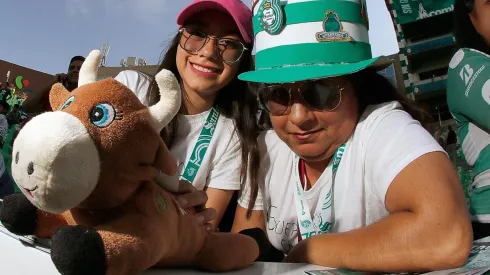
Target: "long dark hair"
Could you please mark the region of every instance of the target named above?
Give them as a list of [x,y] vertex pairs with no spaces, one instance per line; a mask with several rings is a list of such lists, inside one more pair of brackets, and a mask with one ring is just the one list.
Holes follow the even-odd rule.
[[416,103],[398,92],[395,86],[385,77],[381,75],[373,68],[369,68],[347,76],[351,84],[352,84],[358,100],[359,114],[361,115],[365,110],[367,106],[379,104],[392,101],[398,101],[402,106],[406,112],[410,114],[413,118],[421,123],[425,127],[427,127],[429,123],[434,122],[431,114],[422,107],[417,105]]
[[474,5],[474,0],[455,0],[453,15],[454,24],[454,30],[453,30],[456,41],[459,47],[464,48],[471,48],[485,53],[490,54],[490,46],[486,43],[484,39],[476,30],[471,22],[469,14],[473,11]]
[[[235,77],[227,86],[220,90],[215,100],[214,106],[220,110],[221,115],[233,120],[240,140],[241,148],[241,190],[243,190],[248,178],[252,186],[256,186],[251,191],[256,199],[258,192],[258,174],[260,163],[260,156],[258,146],[258,140],[259,130],[257,123],[258,103],[255,96],[247,87],[247,83],[242,81]],[[182,80],[177,68],[176,57],[181,37],[179,32],[171,41],[163,57],[158,70],[166,69],[172,72],[180,82]],[[169,148],[173,145],[178,126],[178,120],[176,116],[162,131],[161,135],[165,143]],[[243,54],[239,67],[238,74],[251,70],[253,66],[251,52],[248,51]],[[149,89],[157,89],[155,80],[153,79]],[[255,203],[255,198],[249,202],[249,210]],[[247,211],[247,217],[250,217],[251,211]],[[246,45],[247,48],[252,49],[251,45]]]

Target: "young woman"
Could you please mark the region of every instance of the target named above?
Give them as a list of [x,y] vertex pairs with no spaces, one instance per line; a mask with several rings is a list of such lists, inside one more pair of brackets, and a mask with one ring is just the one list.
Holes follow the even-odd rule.
[[[253,94],[247,92],[246,83],[237,79],[238,74],[250,69],[253,40],[250,9],[239,0],[211,0],[204,1],[196,0],[178,15],[177,23],[181,26],[165,55],[159,69],[166,69],[172,71],[180,81],[183,97],[181,112],[162,132],[162,136],[179,166],[182,179],[190,182],[198,189],[207,191],[208,198],[207,207],[216,209],[216,219],[211,223],[217,227],[235,191],[240,189],[241,184],[247,176],[246,169],[251,168],[250,178],[253,182],[258,170],[258,152],[257,139],[258,133],[256,124],[257,102]],[[156,83],[142,74],[134,71],[124,71],[115,78],[132,89],[144,104],[151,105],[158,100]],[[220,231],[230,230],[233,217],[232,213],[229,226],[221,224]]]
[[447,99],[450,110],[459,125],[457,131],[467,163],[472,166],[475,177],[469,191],[470,196],[469,203],[470,214],[472,219],[474,238],[479,239],[490,235],[490,110],[490,4],[488,0],[456,0],[454,12],[454,33],[457,43],[461,49],[456,53],[449,64],[447,92]]
[[[259,228],[265,231],[272,246],[286,254],[285,262],[303,262],[325,266],[365,271],[379,271],[390,272],[447,269],[464,265],[472,245],[471,226],[466,208],[464,195],[455,170],[441,147],[417,120],[422,120],[423,115],[404,98],[400,97],[388,80],[375,72],[389,62],[386,58],[372,58],[368,36],[368,23],[364,1],[322,0],[296,0],[273,8],[277,18],[288,18],[285,22],[271,21],[268,2],[259,0],[254,9],[256,40],[256,70],[241,74],[238,78],[259,84],[258,94],[269,115],[273,129],[260,136],[259,145],[262,158],[259,182],[261,196],[256,199],[251,218],[247,220],[245,216],[251,196],[244,191],[240,199],[233,231],[242,233],[244,229]],[[271,248],[263,244],[262,255],[266,255]]]

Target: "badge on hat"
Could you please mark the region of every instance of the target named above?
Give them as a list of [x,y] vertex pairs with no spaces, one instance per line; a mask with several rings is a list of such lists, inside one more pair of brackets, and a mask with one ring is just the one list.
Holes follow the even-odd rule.
[[281,4],[281,0],[265,0],[260,6],[258,12],[260,16],[259,18],[260,22],[260,26],[268,33],[272,35],[278,34],[281,30],[283,26],[284,20],[284,11]]
[[343,27],[338,15],[334,10],[328,10],[325,15],[325,18],[323,22],[323,27],[324,31],[316,33],[316,40],[320,42],[346,41],[351,41],[352,37],[348,33],[343,31]]

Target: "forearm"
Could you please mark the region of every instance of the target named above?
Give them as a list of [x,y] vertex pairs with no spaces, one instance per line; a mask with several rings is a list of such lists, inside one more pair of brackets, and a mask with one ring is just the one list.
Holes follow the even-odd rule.
[[442,224],[437,217],[425,219],[414,213],[408,212],[400,212],[389,216],[376,223],[369,226],[345,233],[320,235],[312,237],[298,244],[293,250],[299,250],[294,252],[305,257],[303,261],[308,263],[331,267],[346,268],[354,270],[395,272],[402,271],[419,271],[445,269],[461,266],[466,259],[472,244],[471,228],[465,225],[470,223],[455,215],[454,220]]
[[216,218],[210,222],[213,232],[218,227],[228,206],[235,191],[233,190],[225,190],[213,188],[208,188],[206,191],[208,196],[208,200],[206,206],[208,208],[214,208],[216,211]]

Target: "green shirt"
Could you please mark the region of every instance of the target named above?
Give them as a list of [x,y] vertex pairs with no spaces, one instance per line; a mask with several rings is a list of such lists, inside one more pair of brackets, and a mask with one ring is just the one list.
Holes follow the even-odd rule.
[[490,56],[481,52],[472,49],[462,48],[453,57],[449,65],[447,84],[447,99],[449,108],[458,125],[458,137],[461,142],[463,152],[468,163],[472,167],[476,176],[470,200],[470,211],[474,216],[483,215],[488,215],[488,222],[490,222]]

